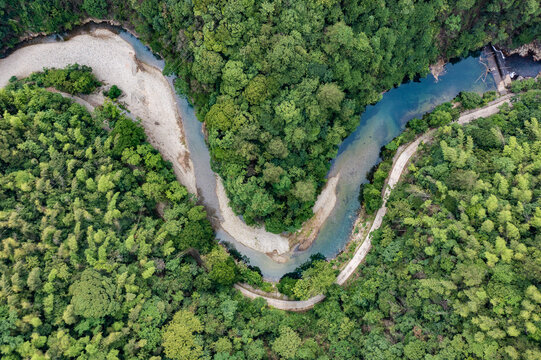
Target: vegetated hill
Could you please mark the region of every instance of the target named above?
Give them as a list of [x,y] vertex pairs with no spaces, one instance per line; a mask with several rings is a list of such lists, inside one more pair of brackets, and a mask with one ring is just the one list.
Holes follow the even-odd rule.
[[391,1],[239,1],[162,1],[154,0],[132,1],[93,0],[75,1],[1,1],[0,47],[13,44],[19,36],[28,31],[54,32],[62,28],[69,28],[86,16],[117,19],[131,26],[168,60],[168,70],[179,74],[178,88],[193,98],[200,119],[205,121],[209,132],[209,143],[214,169],[223,177],[232,206],[250,224],[263,221],[269,231],[277,233],[298,228],[312,213],[311,209],[339,144],[357,125],[363,107],[378,100],[380,92],[400,83],[404,78],[427,73],[428,65],[441,56],[448,58],[463,55],[490,42],[530,41],[541,34],[540,9],[537,1],[508,0],[504,1],[446,0],[437,2]]

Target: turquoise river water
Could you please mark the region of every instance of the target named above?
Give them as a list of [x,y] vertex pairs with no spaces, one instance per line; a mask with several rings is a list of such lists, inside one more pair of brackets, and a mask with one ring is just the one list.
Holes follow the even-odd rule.
[[[338,201],[331,214],[323,225],[317,238],[309,249],[302,252],[296,251],[286,263],[277,263],[266,255],[242,245],[221,229],[217,229],[217,239],[233,244],[238,251],[249,258],[250,264],[259,267],[266,279],[277,280],[284,274],[293,270],[308,259],[311,254],[320,253],[329,258],[336,256],[347,245],[359,207],[358,194],[360,185],[366,181],[366,176],[372,167],[380,161],[379,154],[380,148],[399,134],[410,119],[421,116],[439,104],[450,100],[462,91],[473,91],[479,93],[497,89],[492,76],[483,76],[486,68],[479,61],[479,56],[470,56],[459,61],[445,65],[445,71],[437,80],[431,75],[414,82],[408,82],[386,92],[378,103],[367,108],[360,118],[358,127],[339,147],[338,155],[332,163],[328,176],[341,175],[336,189]],[[197,119],[193,108],[184,98],[177,96],[177,104],[182,120],[197,180],[198,195],[211,217],[220,220],[221,216],[215,191],[216,185],[216,178],[210,167],[210,158],[202,130],[202,124]],[[134,47],[138,59],[163,70],[165,64],[152,53],[150,49],[130,33],[115,27],[99,25],[90,25],[90,27],[104,27],[115,30],[120,36]],[[532,76],[524,72],[540,71],[541,63],[514,57],[508,66],[517,67],[517,73]],[[56,41],[63,40],[63,36],[54,35],[39,41]],[[86,26],[74,33],[85,32],[90,28]],[[168,77],[172,87],[174,78]]]
[[[450,100],[462,91],[472,91],[480,93],[496,89],[493,77],[487,76],[484,82],[480,77],[485,71],[485,67],[479,63],[478,57],[471,56],[455,63],[446,65],[444,74],[440,75],[438,82],[431,74],[417,82],[408,82],[386,92],[378,103],[367,108],[360,118],[359,126],[340,146],[337,157],[332,163],[329,177],[340,173],[340,179],[337,186],[337,203],[313,244],[308,250],[294,253],[286,263],[275,262],[266,255],[242,245],[222,230],[217,229],[217,236],[220,240],[229,242],[250,259],[250,264],[260,268],[265,278],[272,280],[276,280],[286,273],[291,271],[307,260],[309,256],[318,252],[331,259],[343,250],[347,243],[360,205],[358,199],[359,185],[366,181],[366,176],[372,167],[380,161],[379,154],[380,148],[401,133],[409,119],[420,116],[440,104]],[[203,134],[201,122],[197,120],[194,110],[184,98],[176,97],[195,171],[199,196],[211,215],[220,219],[218,203],[215,193],[216,182],[214,174],[210,168],[210,158]],[[163,69],[164,62],[157,59],[147,47],[134,36],[121,30],[119,34],[135,48],[137,57],[142,61]]]

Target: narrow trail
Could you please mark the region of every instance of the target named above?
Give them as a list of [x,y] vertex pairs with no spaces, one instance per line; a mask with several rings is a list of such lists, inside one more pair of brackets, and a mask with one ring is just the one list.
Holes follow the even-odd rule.
[[[337,277],[335,283],[341,285],[345,284],[365,258],[371,247],[371,239],[372,233],[380,227],[383,219],[387,211],[387,200],[392,190],[398,182],[411,157],[416,153],[420,143],[429,140],[436,130],[431,130],[422,135],[414,141],[398,151],[393,160],[393,164],[383,196],[383,204],[377,212],[370,229],[364,240],[355,252],[352,258],[341,271]],[[261,297],[265,299],[268,305],[278,309],[290,311],[307,311],[326,298],[323,294],[317,295],[309,299],[301,301],[278,299],[264,295],[244,284],[235,284],[235,288],[239,290],[244,296],[253,299]],[[481,117],[487,117],[500,112],[500,106],[506,103],[510,104],[510,100],[513,94],[508,94],[493,101],[482,108],[464,112],[455,122],[459,124],[465,124]]]
[[[391,192],[398,182],[411,157],[416,153],[419,145],[429,139],[436,130],[430,130],[411,143],[399,148],[393,160],[393,165],[389,176],[387,182],[383,196],[383,204],[377,212],[369,231],[361,245],[357,249],[352,258],[341,271],[334,282],[339,285],[344,285],[364,260],[371,247],[371,234],[380,227],[387,210],[386,203]],[[300,312],[309,310],[317,304],[325,299],[325,295],[320,294],[306,300],[287,300],[265,295],[262,291],[253,288],[246,284],[238,283],[233,285],[244,296],[251,299],[262,298],[266,300],[269,306],[282,310]],[[508,94],[493,101],[482,108],[464,112],[455,122],[462,125],[481,117],[487,117],[499,112],[499,107],[505,103],[509,104],[513,94]],[[85,107],[90,111],[94,111],[94,106],[82,98],[58,91],[54,89],[48,89],[48,90],[62,95]]]
[[[63,67],[69,64],[78,63],[90,65],[100,78],[119,85],[127,93],[124,99],[133,115],[140,117],[151,142],[167,160],[171,161],[178,179],[193,193],[196,188],[193,167],[185,141],[183,128],[177,109],[172,90],[158,68],[136,61],[134,48],[114,34],[106,30],[99,30],[92,34],[78,35],[65,42],[32,45],[18,50],[5,59],[0,59],[0,87],[6,86],[11,76],[24,77],[35,71],[40,71],[44,67]],[[355,271],[370,249],[372,232],[378,229],[386,212],[386,200],[391,190],[396,184],[409,159],[415,153],[420,142],[426,140],[430,134],[427,133],[397,153],[383,198],[383,205],[378,211],[370,229],[363,242],[356,250],[353,257],[342,270],[336,279],[336,283],[341,285],[345,283]],[[262,297],[266,299],[269,305],[282,310],[305,311],[324,299],[324,295],[319,295],[304,301],[292,301],[267,296],[243,284],[234,285],[245,296],[252,298]],[[484,108],[465,113],[457,120],[460,125],[480,117],[485,117],[498,112],[498,107],[505,102],[510,102],[511,95],[506,95],[489,104]],[[68,96],[90,110],[98,99],[88,97],[84,99]]]

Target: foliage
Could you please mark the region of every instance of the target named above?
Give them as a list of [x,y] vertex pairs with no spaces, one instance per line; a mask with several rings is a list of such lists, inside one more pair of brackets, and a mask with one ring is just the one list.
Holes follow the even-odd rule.
[[[138,129],[118,157],[115,153],[117,138],[134,134],[133,128],[140,129],[111,104],[107,104],[93,117],[82,107],[63,97],[29,85],[16,81],[0,91],[0,222],[1,231],[0,283],[0,355],[7,359],[36,357],[46,358],[79,357],[96,358],[98,353],[114,358],[162,356],[161,327],[173,318],[173,314],[194,303],[190,296],[197,285],[202,293],[222,283],[221,277],[215,285],[208,274],[189,257],[177,257],[182,251],[195,246],[204,254],[217,246],[205,212],[176,180],[171,168],[145,140],[143,131]],[[101,127],[104,121],[115,128],[109,133]],[[163,218],[156,210],[159,201]],[[201,344],[191,350],[201,349]]]
[[[130,119],[123,116],[121,116],[117,119],[112,119],[112,123],[114,120],[114,126],[110,134],[110,135],[113,140],[113,149],[112,151],[114,155],[119,156],[128,148],[134,148],[146,138],[144,131],[140,124],[135,122]],[[105,106],[104,110],[108,109]]]
[[[294,289],[296,284],[298,280],[302,278],[304,273],[305,273],[310,269],[316,266],[317,264],[326,260],[325,256],[320,253],[317,253],[310,255],[309,259],[296,268],[295,270],[282,276],[282,277],[277,285],[278,290],[283,294],[290,297],[295,298]],[[308,292],[312,290],[307,289]],[[306,283],[303,285],[306,286]]]
[[82,8],[91,16],[97,18],[105,18],[107,15],[107,4],[106,0],[84,0],[83,3]]
[[209,269],[209,277],[217,283],[223,285],[228,286],[234,283],[237,277],[237,269],[233,260],[224,249],[220,247],[216,247],[206,256],[205,260],[207,265]]
[[62,69],[48,69],[46,68],[41,72],[34,73],[25,81],[30,82],[35,82],[38,86],[47,87],[53,87],[60,91],[61,91],[71,94],[91,94],[95,89],[101,85],[92,72],[92,68],[85,65],[74,64]]
[[513,81],[511,85],[511,90],[513,93],[517,93],[534,89],[541,89],[541,82],[539,78],[535,79],[531,78],[515,81]]
[[115,299],[115,287],[110,279],[101,275],[93,269],[87,269],[81,273],[81,278],[72,284],[69,289],[69,293],[72,295],[71,304],[73,307],[73,313],[87,318],[99,318],[111,315],[118,310],[119,306]]
[[[387,204],[388,211],[381,228],[374,235],[371,252],[361,270],[359,280],[350,286],[349,299],[341,306],[349,312],[361,312],[372,333],[391,331],[394,340],[403,345],[402,351],[382,337],[380,349],[390,349],[408,359],[441,358],[516,358],[533,359],[540,356],[537,321],[541,308],[533,299],[539,291],[538,275],[541,268],[539,262],[539,224],[536,219],[540,215],[538,162],[541,142],[538,120],[540,116],[541,92],[532,91],[515,100],[512,108],[505,108],[498,114],[463,127],[456,125],[440,128],[432,145],[427,147],[406,176],[393,191]],[[501,141],[497,146],[487,146],[469,135],[482,128],[497,134]],[[361,347],[368,351],[366,339]]]
[[336,279],[336,271],[333,270],[330,263],[325,261],[316,261],[311,268],[304,271],[301,279],[296,282],[293,289],[293,293],[297,299],[305,300],[311,297],[322,293],[326,291]]
[[178,360],[190,360],[199,358],[203,355],[202,347],[196,343],[194,332],[201,332],[203,327],[199,319],[194,314],[187,310],[181,310],[174,315],[172,320],[165,328],[163,334],[163,345],[165,349],[165,353],[168,358]]
[[[233,208],[250,224],[261,222],[270,231],[277,233],[298,229],[305,220],[312,216],[312,207],[341,141],[357,126],[360,113],[366,105],[378,101],[381,93],[406,79],[427,73],[429,64],[442,57],[447,59],[464,55],[490,42],[508,45],[538,38],[541,9],[534,0],[483,1],[479,0],[411,1],[277,1],[180,1],[152,0],[130,1],[94,0],[70,1],[17,0],[13,2],[0,2],[0,48],[10,47],[25,33],[69,29],[88,16],[99,17],[109,16],[132,26],[141,37],[166,59],[168,72],[179,75],[176,86],[188,95],[196,106],[199,118],[206,122],[213,167],[222,177]],[[442,126],[450,121],[447,112],[436,112],[430,119],[430,126]]]
[[[435,116],[415,122],[406,136],[443,124],[437,138],[390,197],[388,214],[358,275],[346,288],[328,287],[326,300],[305,314],[288,314],[267,308],[262,300],[249,301],[223,284],[232,280],[230,266],[222,267],[223,254],[213,254],[214,242],[205,229],[200,236],[184,236],[181,232],[196,223],[186,235],[211,226],[198,210],[193,198],[176,181],[169,167],[149,144],[142,143],[124,148],[120,158],[112,153],[114,139],[100,127],[105,119],[96,113],[97,124],[81,106],[44,91],[15,84],[0,93],[0,353],[3,358],[162,358],[170,349],[174,355],[258,359],[277,357],[352,359],[457,359],[540,358],[540,279],[539,128],[541,94],[532,91],[515,102],[513,108],[465,127],[443,125],[453,119],[453,111],[444,105]],[[144,0],[125,2],[107,1],[107,11],[120,21],[126,21],[168,60],[168,68],[181,76],[176,85],[191,96],[202,119],[209,116],[209,140],[214,166],[224,178],[233,205],[249,222],[262,220],[276,232],[298,227],[311,213],[312,186],[316,195],[338,144],[355,126],[362,107],[377,100],[380,92],[422,72],[439,56],[460,56],[489,42],[531,41],[539,36],[539,8],[535,1],[509,1],[364,2],[221,2]],[[0,47],[12,46],[24,32],[55,31],[73,26],[103,1],[0,1]],[[106,287],[94,289],[120,304],[101,318],[78,316],[69,289],[87,269],[107,280]],[[183,253],[191,244],[218,261],[210,261],[212,276]],[[529,89],[531,81],[514,86],[514,91]],[[162,218],[156,213],[156,204],[165,205]],[[389,155],[401,144],[399,140],[387,149]],[[83,14],[81,3],[90,6]],[[485,141],[487,131],[495,136]]]
[[108,91],[105,91],[103,92],[105,96],[109,97],[110,99],[114,100],[121,96],[122,92],[122,90],[115,85],[112,85]]
[[301,340],[297,333],[289,327],[284,327],[280,329],[280,336],[273,342],[272,347],[273,351],[274,351],[284,359],[293,359],[299,348],[301,344]]
[[461,92],[458,96],[458,101],[460,101],[461,105],[464,109],[474,109],[478,107],[482,104],[483,99],[479,94],[472,92]]

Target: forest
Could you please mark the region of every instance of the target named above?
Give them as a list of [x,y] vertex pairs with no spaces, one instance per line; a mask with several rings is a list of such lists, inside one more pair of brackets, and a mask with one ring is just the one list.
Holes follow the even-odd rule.
[[[426,144],[391,195],[383,225],[374,235],[372,249],[357,274],[345,288],[332,284],[333,270],[317,256],[289,291],[301,299],[323,291],[328,298],[308,313],[287,313],[267,307],[262,299],[250,301],[231,288],[233,281],[257,281],[258,273],[238,264],[214,241],[213,231],[201,206],[175,179],[170,165],[146,142],[143,130],[110,102],[91,114],[70,100],[37,86],[54,83],[66,89],[92,91],[97,85],[88,68],[75,66],[66,69],[46,71],[12,83],[0,92],[0,348],[2,359],[48,358],[113,359],[353,359],[539,359],[541,355],[541,246],[541,125],[541,83],[530,80],[512,85],[518,96],[498,114],[465,126],[441,124],[431,144]],[[460,97],[466,106],[481,105],[483,98],[465,94]],[[74,86],[73,82],[95,85]],[[420,120],[413,125],[423,128]]]
[[[391,156],[401,144],[432,127],[439,127],[431,143],[424,146],[390,197],[383,225],[374,235],[373,247],[355,275],[344,288],[332,283],[337,270],[317,256],[279,283],[279,290],[301,300],[322,292],[327,299],[307,313],[288,313],[269,308],[263,299],[248,300],[230,286],[238,280],[260,288],[268,287],[257,271],[234,259],[237,254],[218,245],[205,210],[176,180],[171,167],[147,141],[143,129],[109,101],[92,113],[67,98],[43,89],[50,86],[71,94],[92,93],[100,85],[88,67],[75,65],[64,69],[47,69],[26,79],[14,79],[0,94],[0,357],[4,359],[235,359],[379,359],[383,360],[512,359],[541,359],[541,82],[533,80],[512,83],[517,96],[499,114],[462,126],[450,123],[459,113],[447,103],[409,123],[406,132],[383,149],[383,162],[359,195],[368,213],[376,210]],[[354,129],[365,106],[379,100],[381,92],[428,71],[428,65],[439,58],[462,56],[488,43],[516,45],[541,37],[540,4],[535,0],[343,1],[328,0],[288,1],[139,0],[122,2],[110,0],[0,0],[0,49],[7,52],[29,33],[67,31],[89,17],[115,19],[135,31],[167,60],[167,72],[178,74],[177,89],[191,100],[206,125],[214,169],[223,177],[233,208],[250,224],[263,223],[270,232],[294,231],[312,214],[310,210],[340,141]],[[479,107],[493,95],[460,94],[461,107]],[[117,88],[105,95],[114,98],[122,92]]]
[[160,0],[121,1],[105,0],[18,0],[12,1],[0,0],[0,48],[7,49],[29,32],[54,32],[64,29],[69,30],[86,18],[114,19],[131,28],[167,60],[167,71],[178,75],[177,89],[191,99],[207,129],[213,169],[221,175],[233,209],[249,224],[264,223],[267,230],[276,233],[297,230],[304,221],[312,216],[312,205],[325,183],[325,176],[341,142],[358,124],[360,114],[366,105],[378,101],[381,92],[428,71],[428,65],[440,58],[447,59],[468,54],[490,42],[507,45],[516,45],[531,41],[541,35],[540,6],[537,0],[450,0],[428,1],[398,0],[357,1],[313,0],[306,1],[286,0],[255,1],[196,0],[192,1]]

